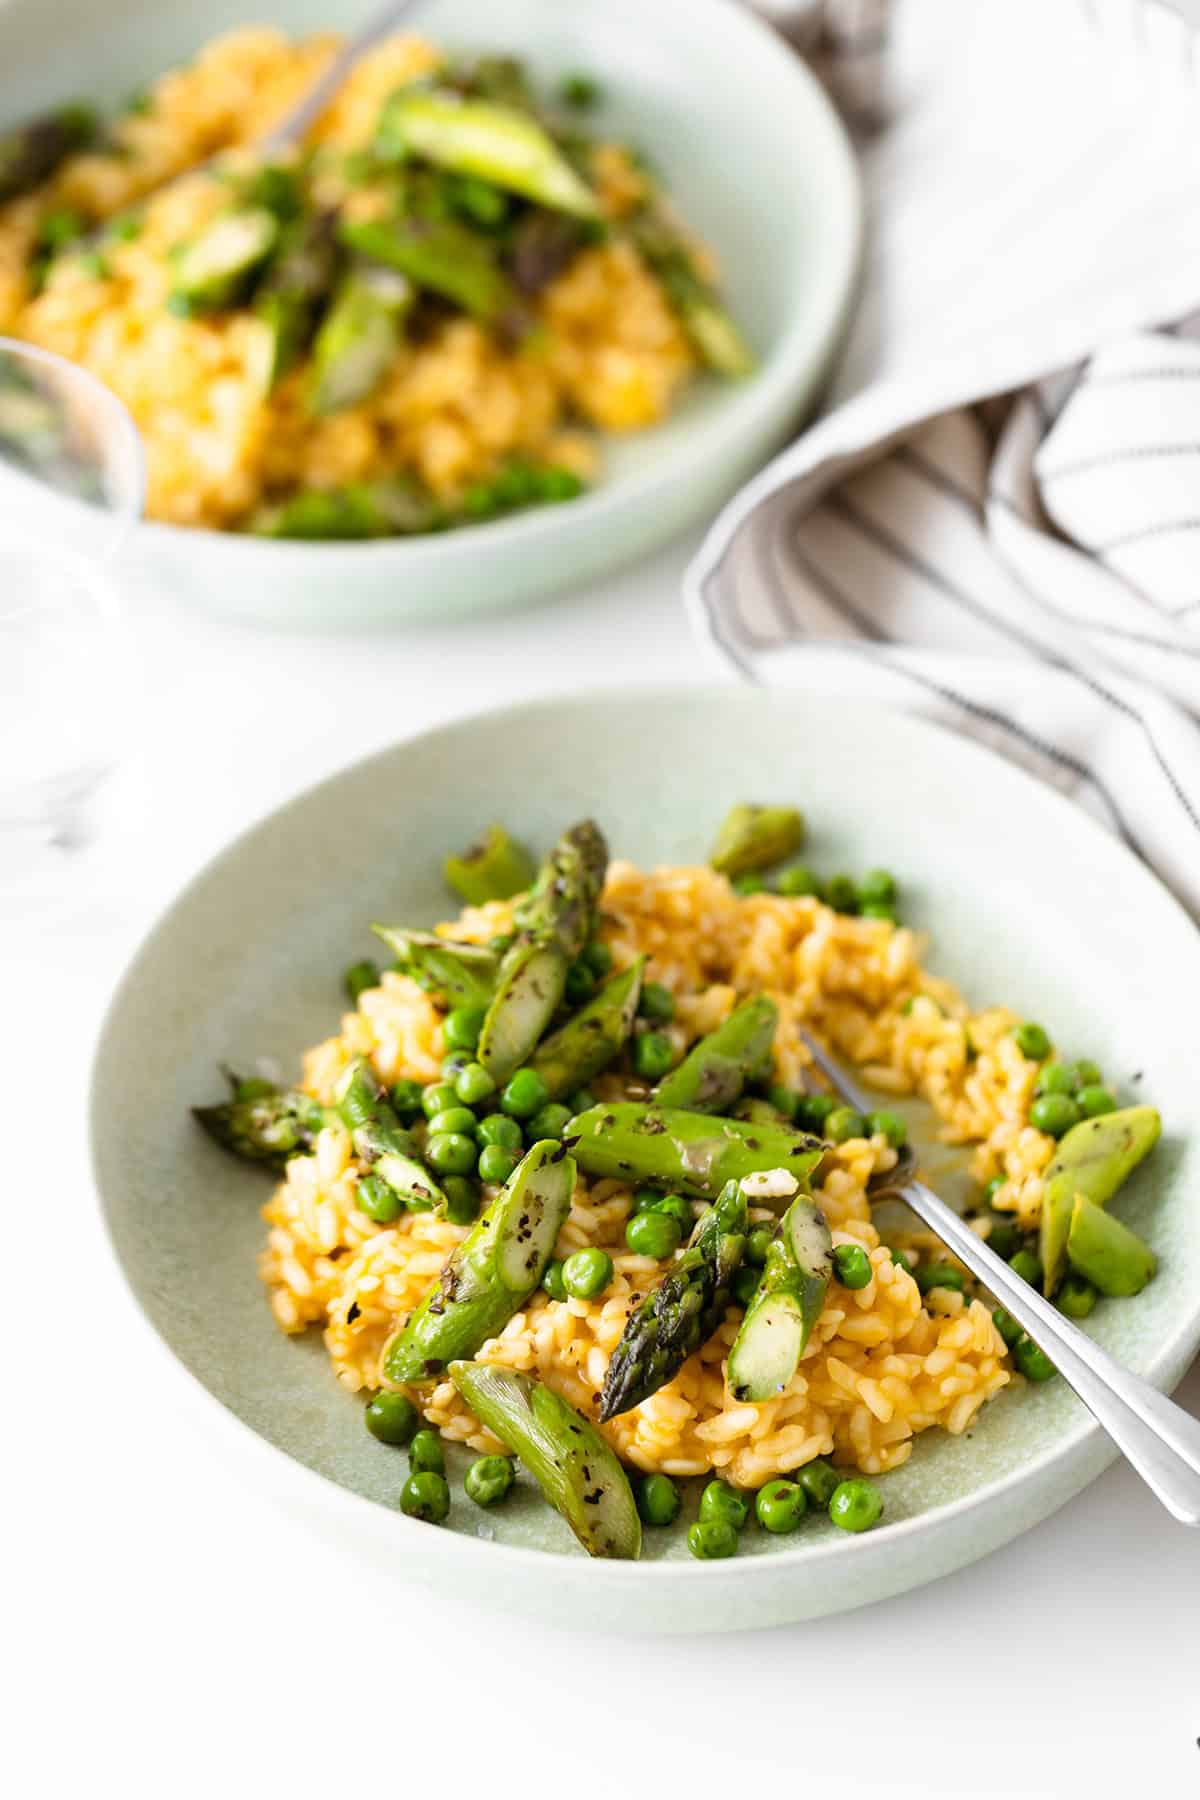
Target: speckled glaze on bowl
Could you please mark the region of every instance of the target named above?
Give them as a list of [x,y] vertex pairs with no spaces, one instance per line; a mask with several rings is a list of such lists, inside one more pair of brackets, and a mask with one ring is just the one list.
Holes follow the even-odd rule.
[[735,1561],[702,1565],[688,1556],[680,1527],[649,1533],[641,1564],[590,1563],[528,1484],[486,1519],[457,1492],[448,1528],[420,1526],[395,1511],[405,1461],[363,1431],[360,1403],[339,1388],[318,1341],[285,1340],[274,1327],[255,1273],[267,1179],[228,1160],[191,1125],[188,1104],[214,1094],[218,1060],[246,1066],[266,1054],[293,1069],[302,1049],[336,1028],[340,968],[371,946],[365,921],[379,916],[432,921],[449,910],[438,874],[441,855],[496,817],[544,847],[566,821],[591,812],[603,823],[616,853],[646,864],[702,860],[721,811],[738,797],[795,799],[808,809],[813,861],[825,868],[887,864],[901,873],[906,919],[937,934],[931,962],[978,1001],[1003,1000],[1050,1025],[1064,1046],[1097,1056],[1114,1079],[1162,1107],[1165,1140],[1119,1202],[1121,1214],[1155,1242],[1162,1272],[1137,1300],[1101,1305],[1090,1324],[1113,1352],[1166,1389],[1180,1377],[1200,1339],[1200,1150],[1194,1137],[1194,996],[1200,989],[1200,936],[1170,896],[1138,862],[1071,804],[981,748],[888,709],[723,688],[545,702],[472,718],[394,748],[309,791],[243,836],[191,884],[150,935],[116,993],[96,1058],[92,1100],[93,1164],[109,1227],[130,1287],[153,1327],[208,1398],[194,1413],[248,1476],[379,1564],[504,1606],[621,1629],[718,1630],[818,1616],[895,1593],[972,1561],[1038,1521],[1079,1491],[1112,1454],[1062,1381],[1004,1393],[960,1440],[933,1431],[920,1439],[908,1464],[884,1480],[885,1525],[855,1539],[814,1518],[786,1540],[747,1530]]
[[[401,541],[354,544],[290,544],[144,522],[134,535],[133,565],[152,582],[198,608],[278,627],[349,628],[512,605],[590,578],[633,558],[710,513],[782,443],[814,398],[841,333],[851,298],[861,236],[861,206],[853,154],[831,105],[798,56],[737,0],[466,0],[423,0],[410,28],[451,46],[506,49],[523,56],[547,82],[578,68],[598,76],[608,97],[593,124],[639,143],[663,172],[684,217],[719,254],[731,305],[762,360],[745,383],[699,382],[670,420],[645,433],[604,441],[604,478],[582,499],[467,530]],[[201,8],[148,0],[7,0],[0,8],[0,122],[75,95],[113,104],[223,30],[252,21],[299,31],[354,28],[377,0],[210,0]]]

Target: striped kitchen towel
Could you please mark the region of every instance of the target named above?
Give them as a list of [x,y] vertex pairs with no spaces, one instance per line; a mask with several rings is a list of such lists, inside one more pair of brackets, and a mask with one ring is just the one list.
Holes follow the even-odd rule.
[[862,151],[871,228],[862,298],[826,414],[737,496],[716,520],[686,578],[692,620],[722,662],[749,679],[863,696],[921,711],[979,737],[1072,794],[1129,843],[1200,915],[1200,47],[1185,21],[1159,0],[1042,0],[1035,12],[1005,0],[918,0],[895,14],[889,124]]

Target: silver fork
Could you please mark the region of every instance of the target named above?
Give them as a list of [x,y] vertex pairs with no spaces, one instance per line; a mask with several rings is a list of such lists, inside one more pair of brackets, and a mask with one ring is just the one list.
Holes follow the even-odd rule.
[[[1174,1517],[1186,1525],[1200,1525],[1200,1422],[1114,1359],[1023,1280],[935,1194],[918,1180],[908,1177],[891,1189],[926,1223],[1033,1338],[1137,1472]],[[807,1032],[800,1033],[818,1066],[842,1099],[860,1113],[872,1110],[871,1101]]]

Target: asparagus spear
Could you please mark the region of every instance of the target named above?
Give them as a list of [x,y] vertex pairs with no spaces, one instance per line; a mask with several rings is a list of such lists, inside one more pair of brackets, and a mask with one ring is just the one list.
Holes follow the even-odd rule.
[[1157,1258],[1148,1245],[1130,1229],[1080,1192],[1074,1199],[1067,1242],[1067,1251],[1072,1267],[1108,1296],[1129,1296],[1140,1292],[1157,1271]]
[[695,1112],[621,1102],[593,1107],[571,1120],[564,1132],[582,1169],[590,1175],[646,1184],[697,1197],[712,1198],[728,1183],[756,1171],[784,1169],[804,1184],[825,1151],[823,1141],[793,1127],[702,1115]]
[[309,410],[319,415],[333,413],[361,401],[376,388],[395,358],[402,336],[403,323],[413,303],[414,289],[406,277],[396,271],[366,264],[351,269],[341,281],[314,343],[312,378],[308,399]]
[[611,977],[580,1010],[541,1043],[530,1059],[530,1066],[541,1076],[552,1102],[585,1085],[616,1056],[632,1031],[641,991],[645,957],[640,957],[627,969]]
[[737,1400],[761,1402],[783,1391],[793,1377],[811,1331],[822,1310],[832,1273],[832,1241],[824,1216],[808,1193],[797,1193],[771,1241],[759,1287],[746,1312],[729,1357],[727,1375],[728,1387]]
[[256,535],[314,541],[367,539],[421,533],[439,530],[449,522],[446,512],[429,492],[407,477],[398,477],[367,484],[350,484],[339,489],[301,489],[283,501],[258,508],[247,528]]
[[265,208],[249,208],[218,216],[196,239],[180,247],[175,257],[171,301],[185,311],[208,312],[234,304],[276,246],[280,230],[278,218]]
[[648,208],[632,223],[633,242],[647,265],[656,276],[705,365],[728,378],[740,378],[754,372],[755,357],[713,288],[698,270],[691,249],[661,210]]
[[656,1105],[707,1113],[722,1113],[740,1097],[747,1078],[769,1055],[778,1022],[778,1010],[774,1002],[761,994],[741,1004],[715,1032],[699,1040],[681,1063],[662,1080],[655,1094]]
[[542,867],[525,901],[515,909],[515,921],[521,929],[533,935],[554,934],[568,958],[573,960],[586,944],[607,870],[608,850],[605,838],[592,820],[584,820],[564,833]]
[[443,996],[450,1007],[462,1005],[487,1006],[495,989],[499,965],[498,955],[486,947],[443,939],[434,933],[374,923],[371,928],[393,951],[404,969],[428,989]]
[[590,1556],[637,1559],[641,1548],[641,1525],[630,1483],[618,1458],[594,1427],[552,1390],[526,1376],[504,1368],[460,1360],[450,1365],[450,1379],[481,1422],[516,1454],[540,1486],[546,1499],[564,1518]]
[[530,886],[535,877],[535,868],[527,851],[511,837],[503,827],[493,824],[488,827],[483,837],[460,855],[450,855],[444,860],[443,873],[448,884],[463,901],[470,905],[481,905],[489,901],[509,898]]
[[0,135],[0,205],[29,192],[48,179],[71,154],[87,145],[95,135],[96,118],[92,108],[73,104]]
[[512,301],[512,292],[500,267],[495,247],[467,228],[452,221],[407,220],[344,222],[339,230],[341,241],[354,251],[402,275],[416,285],[446,298],[472,315],[489,321],[498,317]]
[[742,1260],[747,1222],[746,1201],[738,1182],[730,1181],[696,1224],[688,1244],[656,1286],[632,1312],[608,1366],[600,1398],[600,1419],[606,1420],[641,1403],[670,1381],[690,1355],[718,1328],[726,1313],[733,1281]]
[[264,389],[269,389],[295,364],[313,336],[318,311],[333,287],[339,261],[331,213],[313,213],[293,223],[255,298],[255,312],[267,329],[269,351],[264,372]]
[[1151,1106],[1136,1106],[1082,1121],[1065,1134],[1044,1174],[1040,1235],[1040,1251],[1045,1295],[1052,1296],[1062,1275],[1075,1196],[1079,1194],[1103,1207],[1157,1142],[1161,1128],[1160,1114]]
[[382,153],[413,154],[439,166],[477,177],[553,209],[585,217],[597,216],[599,208],[593,194],[531,113],[483,99],[466,99],[452,92],[412,86],[394,92],[384,107],[376,147]]
[[265,1082],[244,1082],[231,1075],[232,1100],[212,1106],[192,1108],[194,1118],[218,1144],[244,1160],[259,1163],[278,1172],[292,1156],[309,1152],[326,1120],[325,1109],[308,1095],[297,1090],[280,1090]]
[[560,1142],[545,1140],[534,1144],[514,1171],[497,1198],[453,1253],[407,1322],[385,1347],[382,1366],[385,1377],[395,1383],[419,1383],[440,1374],[454,1359],[473,1355],[488,1339],[497,1335],[538,1285],[570,1208],[576,1166]]
[[367,1169],[386,1182],[403,1203],[414,1211],[435,1210],[445,1213],[448,1203],[444,1192],[421,1160],[412,1137],[400,1124],[383,1088],[366,1062],[361,1060],[351,1064],[339,1081],[335,1095],[338,1112],[351,1131],[355,1152]]
[[770,867],[801,848],[805,833],[803,815],[795,808],[739,804],[730,809],[721,825],[709,860],[713,868],[732,877]]

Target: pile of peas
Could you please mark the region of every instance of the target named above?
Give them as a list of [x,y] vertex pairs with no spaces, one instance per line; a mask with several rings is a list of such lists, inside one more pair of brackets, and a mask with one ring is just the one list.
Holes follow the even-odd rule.
[[795,864],[781,870],[771,881],[760,873],[749,873],[735,878],[731,884],[737,895],[746,896],[765,891],[773,891],[785,897],[811,896],[822,901],[839,913],[898,922],[898,885],[892,872],[883,868],[870,870],[858,880],[845,873],[837,873],[822,881],[808,864]]
[[[414,1403],[404,1394],[384,1390],[376,1394],[365,1410],[366,1429],[380,1442],[395,1447],[409,1446],[409,1475],[401,1490],[399,1504],[405,1515],[438,1525],[447,1518],[450,1508],[450,1488],[446,1479],[444,1455],[438,1433],[420,1426],[420,1417]],[[504,1499],[515,1481],[515,1464],[510,1457],[492,1455],[480,1457],[469,1466],[464,1477],[464,1492],[480,1507],[487,1508]]]
[[1100,1116],[1116,1109],[1116,1097],[1104,1082],[1100,1066],[1089,1057],[1068,1063],[1051,1058],[1051,1041],[1043,1026],[1027,1021],[1014,1029],[1012,1036],[1023,1056],[1042,1065],[1035,1083],[1035,1097],[1029,1113],[1030,1123],[1053,1138],[1060,1138],[1083,1119]]
[[[752,1499],[721,1479],[710,1481],[701,1492],[697,1520],[688,1529],[687,1542],[692,1555],[702,1560],[724,1559],[737,1553],[740,1534],[753,1511],[759,1527],[776,1536],[796,1531],[808,1510],[824,1510],[839,1529],[856,1533],[871,1529],[880,1519],[884,1503],[877,1487],[865,1478],[844,1479],[827,1461],[818,1458],[801,1469],[794,1480],[778,1478],[765,1484]],[[650,1527],[667,1527],[675,1521],[682,1501],[677,1485],[664,1474],[640,1476],[634,1490],[642,1521]]]

